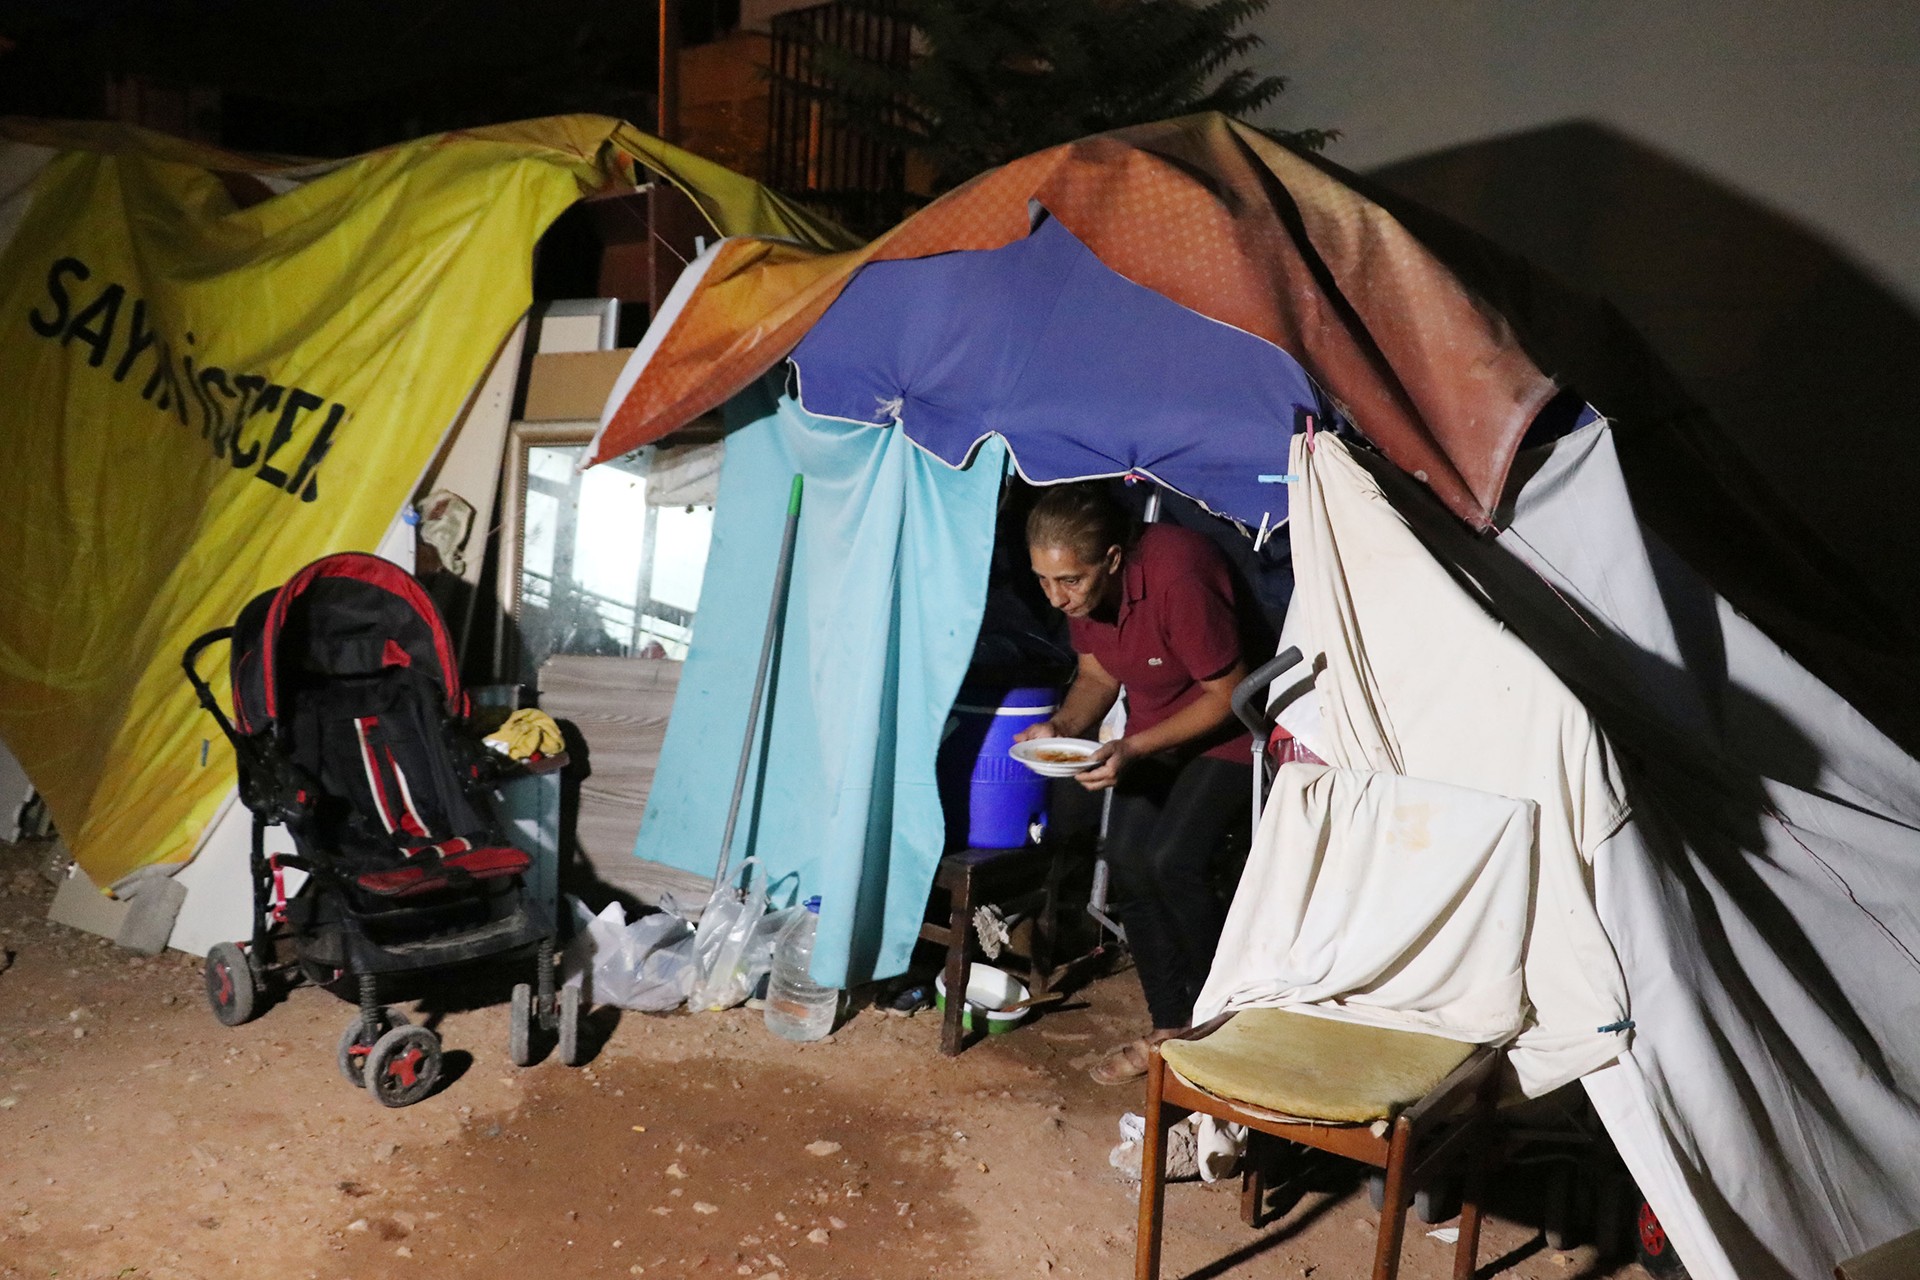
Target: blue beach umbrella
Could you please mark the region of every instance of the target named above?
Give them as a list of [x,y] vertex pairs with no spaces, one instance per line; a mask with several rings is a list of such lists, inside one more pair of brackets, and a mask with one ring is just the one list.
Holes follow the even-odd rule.
[[1274,529],[1287,518],[1286,473],[1290,437],[1309,418],[1326,421],[1326,399],[1294,358],[1270,343],[1194,312],[1110,270],[1060,223],[1043,215],[1030,235],[1003,248],[866,264],[793,352],[801,404],[814,415],[903,429],[912,440],[953,466],[962,465],[983,438],[997,434],[1007,441],[1021,474],[1037,484],[1139,472],[1252,529]]

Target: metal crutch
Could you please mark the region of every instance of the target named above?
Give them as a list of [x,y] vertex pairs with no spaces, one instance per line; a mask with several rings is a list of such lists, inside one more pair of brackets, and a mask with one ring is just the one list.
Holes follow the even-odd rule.
[[1249,674],[1236,686],[1231,696],[1231,709],[1252,734],[1251,756],[1253,771],[1252,802],[1252,830],[1258,830],[1264,806],[1267,771],[1267,744],[1277,721],[1268,714],[1266,694],[1271,683],[1285,672],[1303,662],[1301,651],[1295,646],[1290,646]]

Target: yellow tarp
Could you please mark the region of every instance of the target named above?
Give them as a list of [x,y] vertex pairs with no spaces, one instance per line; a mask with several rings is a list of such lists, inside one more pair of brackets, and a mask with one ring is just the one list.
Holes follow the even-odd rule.
[[[127,128],[0,121],[0,380],[0,735],[45,797],[80,865],[103,886],[144,865],[185,860],[234,780],[230,755],[180,674],[180,654],[195,635],[231,622],[245,601],[327,551],[374,548],[504,336],[530,303],[531,250],[551,220],[579,197],[662,176],[690,194],[722,235],[769,235],[840,248],[847,237],[743,178],[606,118],[577,116],[443,135],[346,161],[303,167],[262,163]],[[204,665],[225,697],[224,649]]]

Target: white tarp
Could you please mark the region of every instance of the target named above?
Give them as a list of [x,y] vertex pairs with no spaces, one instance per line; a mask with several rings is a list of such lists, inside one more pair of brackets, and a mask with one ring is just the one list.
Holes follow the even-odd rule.
[[[1291,529],[1296,586],[1287,632],[1315,667],[1312,727],[1284,708],[1280,718],[1329,763],[1343,768],[1403,775],[1485,796],[1531,802],[1539,812],[1526,870],[1529,894],[1514,919],[1527,930],[1513,1020],[1519,1031],[1508,1056],[1525,1092],[1538,1097],[1613,1059],[1624,1043],[1625,984],[1592,900],[1592,862],[1626,821],[1612,755],[1584,707],[1526,645],[1485,613],[1422,545],[1378,486],[1338,439],[1322,435],[1312,450],[1297,436],[1290,469],[1297,475]],[[1365,932],[1384,904],[1359,898],[1345,909],[1354,930]],[[1289,852],[1286,845],[1260,846],[1249,860],[1250,874]],[[1219,980],[1250,990],[1274,975],[1222,973]],[[1402,962],[1422,969],[1461,958],[1409,952]],[[1436,896],[1427,904],[1437,924],[1454,904]],[[1216,965],[1238,966],[1224,945]]]
[[1196,1026],[1231,1008],[1280,1007],[1477,1043],[1503,1044],[1520,1031],[1524,1019],[1523,956],[1534,881],[1534,803],[1386,773],[1290,763],[1279,770],[1194,1016]]
[[1634,817],[1595,861],[1596,903],[1625,973],[1636,1031],[1620,1061],[1584,1081],[1617,1147],[1698,1280],[1825,1280],[1835,1265],[1920,1223],[1920,766],[1761,634],[1639,525],[1604,422],[1523,458],[1511,527],[1495,543],[1469,534],[1405,477],[1368,461],[1367,470],[1437,558],[1474,589],[1589,706],[1618,753]]

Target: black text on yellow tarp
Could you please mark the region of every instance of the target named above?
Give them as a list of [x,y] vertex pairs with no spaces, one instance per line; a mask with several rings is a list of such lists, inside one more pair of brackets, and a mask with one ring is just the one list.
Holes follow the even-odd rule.
[[215,457],[227,460],[236,470],[251,470],[256,478],[308,503],[318,499],[318,472],[348,411],[346,407],[300,387],[280,385],[264,374],[236,373],[195,358],[196,335],[189,329],[179,344],[156,330],[146,299],[135,297],[119,282],[108,282],[83,297],[77,286],[91,282],[93,271],[78,257],[61,257],[49,266],[46,300],[29,311],[27,319],[35,333],[64,347],[85,347],[87,366],[107,373],[115,383],[140,386],[139,397],[189,429],[197,423]]

